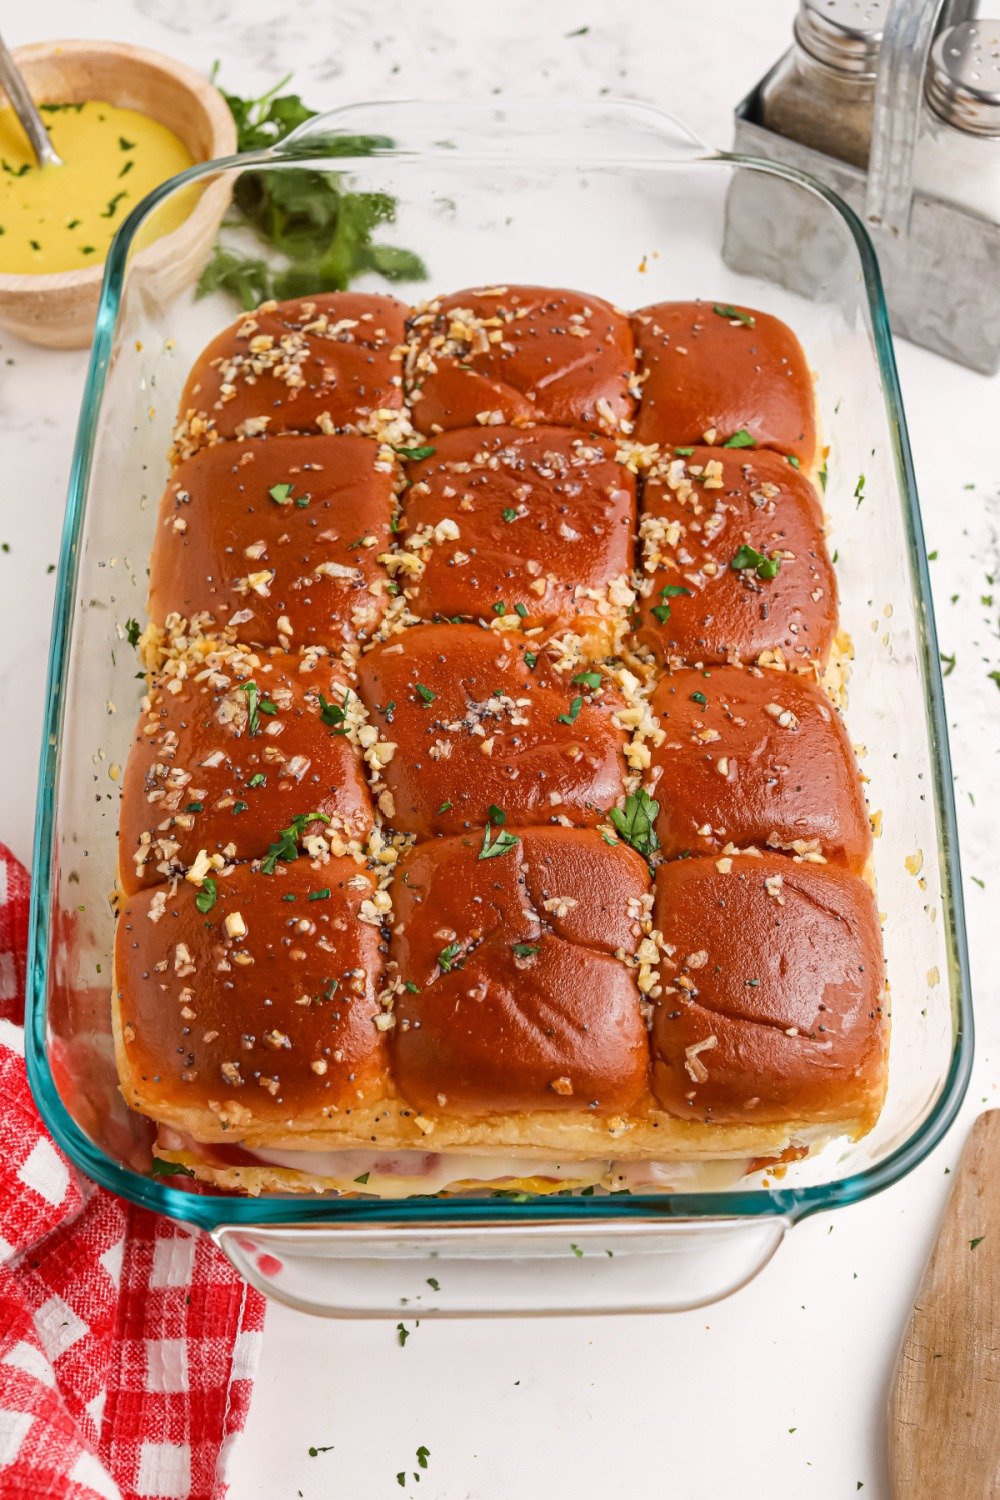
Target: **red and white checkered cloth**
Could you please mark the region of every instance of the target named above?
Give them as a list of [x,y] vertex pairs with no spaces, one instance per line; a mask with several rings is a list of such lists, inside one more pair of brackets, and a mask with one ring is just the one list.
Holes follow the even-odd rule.
[[46,1134],[28,1089],[24,1065],[23,1015],[28,906],[28,875],[0,844],[0,1494],[7,1500],[214,1500],[225,1495],[227,1454],[245,1422],[263,1323],[264,1299],[240,1279],[211,1242],[95,1187],[76,1173]]

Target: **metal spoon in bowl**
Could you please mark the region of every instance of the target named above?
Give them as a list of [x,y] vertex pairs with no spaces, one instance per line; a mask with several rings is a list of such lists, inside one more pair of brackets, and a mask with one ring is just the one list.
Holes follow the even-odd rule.
[[22,126],[35,155],[39,165],[60,166],[64,163],[52,146],[48,133],[28,89],[23,77],[6,45],[0,36],[0,82]]

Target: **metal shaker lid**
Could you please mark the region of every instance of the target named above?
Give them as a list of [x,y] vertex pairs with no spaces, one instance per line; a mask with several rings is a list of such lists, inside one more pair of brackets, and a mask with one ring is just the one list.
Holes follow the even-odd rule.
[[793,26],[795,38],[801,47],[817,60],[838,71],[855,75],[874,75],[889,0],[801,0]]
[[963,131],[979,135],[1000,135],[1000,21],[979,19],[948,28],[939,35],[933,44],[925,87],[927,102],[934,111],[948,123]]

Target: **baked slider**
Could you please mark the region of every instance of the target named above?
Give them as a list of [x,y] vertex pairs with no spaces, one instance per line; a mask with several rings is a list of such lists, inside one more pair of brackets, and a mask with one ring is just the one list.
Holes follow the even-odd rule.
[[203,449],[173,469],[161,501],[150,575],[149,614],[161,626],[171,614],[198,621],[203,632],[233,632],[247,644],[286,648],[318,645],[335,648],[371,634],[383,616],[390,598],[388,576],[378,559],[390,542],[397,471],[392,451],[369,438],[354,436],[280,436],[268,442],[234,441]]
[[465,290],[431,300],[415,310],[409,321],[409,347],[406,362],[406,389],[415,427],[425,435],[456,428],[498,424],[549,424],[611,435],[629,430],[635,408],[634,347],[628,316],[600,298],[569,290],[515,285]]
[[180,398],[174,457],[181,460],[200,448],[224,439],[271,436],[281,433],[352,431],[380,435],[402,408],[402,348],[406,308],[391,296],[337,292],[260,305],[219,334],[197,357]]
[[844,724],[822,688],[801,674],[764,669],[720,666],[676,671],[659,679],[650,704],[664,737],[651,751],[651,769],[644,780],[660,806],[656,826],[662,859],[720,853],[729,846],[761,846],[823,858],[860,874],[870,859],[872,839],[856,763]]
[[521,829],[505,832],[506,846],[494,857],[485,857],[478,837],[455,837],[417,846],[404,857],[395,882],[392,960],[398,985],[391,1045],[394,1075],[404,1097],[427,1115],[487,1116],[516,1111],[604,1114],[628,1108],[646,1095],[648,1084],[647,1031],[635,975],[623,959],[634,956],[639,940],[638,914],[649,883],[644,861],[621,844],[610,848],[595,830]]
[[684,456],[664,455],[650,468],[644,481],[640,523],[642,594],[637,638],[659,662],[780,662],[801,669],[825,667],[837,626],[837,586],[825,545],[820,504],[811,483],[776,453],[697,447]]
[[673,861],[656,873],[654,921],[666,944],[652,1029],[654,1096],[673,1115],[712,1125],[745,1122],[762,1128],[784,1121],[835,1122],[850,1135],[862,1135],[876,1120],[885,1094],[887,1028],[881,934],[874,896],[868,884],[838,867],[797,861],[776,853]]
[[514,428],[504,426],[445,432],[417,452],[427,456],[408,466],[409,485],[404,496],[404,549],[416,553],[424,565],[414,579],[401,575],[411,610],[424,620],[441,617],[494,618],[496,610],[519,614],[526,627],[571,628],[589,638],[595,655],[614,651],[632,595],[630,585],[636,517],[635,476],[617,462],[613,442],[554,427]]
[[468,624],[417,625],[364,652],[358,662],[359,689],[373,723],[392,748],[379,771],[390,798],[379,800],[389,825],[420,838],[475,830],[479,836],[498,807],[511,825],[551,823],[596,825],[623,797],[625,731],[615,722],[625,703],[606,674],[594,669],[557,671],[540,644],[519,634]]
[[723,304],[696,301],[659,303],[639,310],[632,318],[642,395],[634,436],[642,443],[675,446],[750,442],[793,457],[807,472],[817,461],[814,388],[804,351],[792,330],[779,319],[756,310]]
[[345,844],[367,839],[374,817],[357,738],[366,715],[345,669],[324,657],[301,659],[278,653],[267,656],[234,650],[186,663],[184,675],[154,680],[146,694],[122,784],[119,887],[128,892],[184,874],[195,865],[198,878],[232,861],[260,858],[293,818],[309,810],[323,814],[329,834]]
[[240,864],[208,889],[156,887],[132,894],[123,904],[116,930],[114,1009],[117,1059],[127,1103],[198,1140],[212,1141],[308,1130],[381,1097],[387,1084],[384,1035],[375,1024],[382,971],[379,918],[374,909],[375,880],[354,858],[341,857],[319,864],[305,857],[267,874],[263,866]]

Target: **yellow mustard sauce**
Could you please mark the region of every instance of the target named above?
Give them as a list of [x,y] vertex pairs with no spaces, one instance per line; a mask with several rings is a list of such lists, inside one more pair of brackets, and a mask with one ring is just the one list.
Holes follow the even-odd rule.
[[[135,205],[155,186],[193,164],[189,151],[170,129],[142,113],[98,100],[77,104],[40,104],[40,109],[54,147],[64,164],[39,168],[12,108],[0,108],[0,273],[49,273],[78,269],[103,262],[114,233]],[[192,195],[186,191],[163,204],[154,215],[155,232],[142,238],[154,238],[176,229],[192,209]]]

